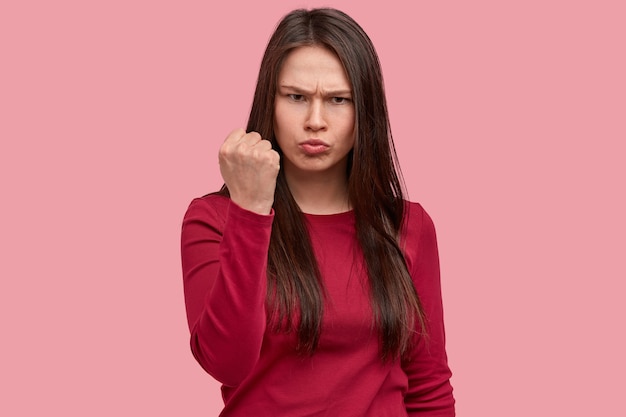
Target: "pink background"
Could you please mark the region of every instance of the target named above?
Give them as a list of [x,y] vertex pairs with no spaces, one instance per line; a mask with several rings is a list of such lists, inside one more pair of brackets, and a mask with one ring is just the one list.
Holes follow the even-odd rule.
[[215,152],[228,131],[245,124],[263,48],[278,19],[294,7],[330,4],[351,14],[373,38],[383,64],[394,135],[411,199],[422,202],[438,225],[449,350],[459,416],[626,416],[623,395],[625,375],[625,258],[626,16],[622,1],[469,1],[373,2],[229,2],[216,6],[207,1],[4,1],[0,7],[0,181],[2,196],[0,223],[1,416],[132,416],[217,415],[222,405],[218,385],[195,363],[188,348],[179,255],[180,223],[189,201],[221,185]]

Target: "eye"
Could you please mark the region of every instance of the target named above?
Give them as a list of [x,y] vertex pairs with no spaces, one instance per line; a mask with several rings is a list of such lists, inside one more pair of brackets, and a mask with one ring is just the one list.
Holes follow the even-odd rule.
[[288,94],[288,97],[292,100],[297,102],[302,101],[304,100],[304,96],[300,94]]
[[351,99],[344,97],[332,97],[331,101],[335,104],[346,104],[351,101],[349,100]]

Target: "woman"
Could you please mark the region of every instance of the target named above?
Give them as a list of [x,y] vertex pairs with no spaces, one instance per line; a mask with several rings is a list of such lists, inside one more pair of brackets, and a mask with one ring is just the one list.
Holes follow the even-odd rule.
[[433,223],[419,204],[404,201],[390,132],[379,60],[369,38],[352,18],[334,9],[296,10],[283,18],[269,42],[262,62],[247,129],[232,131],[219,150],[220,169],[225,185],[221,191],[193,201],[185,215],[182,232],[182,255],[186,302],[193,354],[203,368],[221,383],[225,406],[221,416],[454,416],[454,402],[445,350],[437,248]]

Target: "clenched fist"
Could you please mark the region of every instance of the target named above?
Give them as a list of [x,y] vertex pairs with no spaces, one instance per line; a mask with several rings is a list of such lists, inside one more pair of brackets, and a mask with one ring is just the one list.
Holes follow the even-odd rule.
[[221,175],[230,193],[231,200],[242,208],[261,214],[269,214],[273,204],[277,176],[280,169],[280,155],[272,149],[270,141],[262,139],[257,132],[246,133],[243,129],[237,129],[229,134],[219,150],[219,161]]

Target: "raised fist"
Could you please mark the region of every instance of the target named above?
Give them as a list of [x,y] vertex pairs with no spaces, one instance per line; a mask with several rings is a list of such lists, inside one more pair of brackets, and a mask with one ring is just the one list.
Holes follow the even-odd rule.
[[277,176],[280,169],[280,156],[272,147],[270,141],[262,139],[259,133],[255,132],[246,133],[243,129],[237,129],[230,133],[220,148],[219,153],[220,171],[225,184],[229,189],[231,200],[242,208],[261,214],[269,214],[273,204]]

